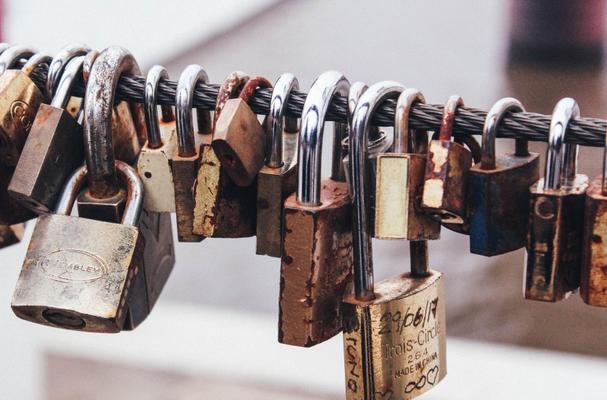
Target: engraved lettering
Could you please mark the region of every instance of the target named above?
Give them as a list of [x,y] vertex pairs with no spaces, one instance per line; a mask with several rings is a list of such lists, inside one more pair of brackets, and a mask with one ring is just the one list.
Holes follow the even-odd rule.
[[60,249],[47,254],[38,258],[36,265],[47,275],[52,279],[63,282],[91,282],[96,280],[107,274],[108,269],[104,261],[99,257],[87,251],[78,249]]

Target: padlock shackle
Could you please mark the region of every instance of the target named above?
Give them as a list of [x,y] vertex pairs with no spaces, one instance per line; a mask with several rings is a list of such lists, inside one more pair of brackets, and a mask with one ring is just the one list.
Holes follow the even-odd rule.
[[271,82],[265,78],[261,76],[254,76],[247,81],[240,92],[238,97],[245,102],[248,103],[253,96],[254,96],[255,92],[258,88],[272,88]]
[[406,89],[401,83],[390,81],[382,81],[371,86],[359,99],[353,115],[350,132],[350,146],[349,150],[350,168],[349,174],[351,186],[350,190],[353,207],[352,229],[354,268],[354,278],[355,297],[360,300],[369,300],[374,298],[373,266],[371,237],[369,233],[369,223],[367,219],[368,200],[366,164],[368,155],[367,150],[369,139],[370,122],[374,113],[383,102],[389,99],[395,99]]
[[[378,127],[374,125],[370,126],[369,139],[370,143],[368,149],[370,150],[369,155],[372,155],[387,152],[393,145],[394,136],[391,131],[390,134],[386,134],[386,132],[380,131]],[[347,116],[348,124],[351,123],[353,113],[360,97],[368,88],[367,84],[361,81],[352,82],[348,95],[348,105]],[[346,136],[341,142],[343,154],[348,154],[348,139]],[[375,150],[372,153],[371,149]]]
[[[158,107],[157,96],[160,79],[169,80],[168,72],[164,66],[160,65],[154,65],[149,70],[146,79],[144,95],[144,107],[147,132],[147,147],[154,149],[159,148],[163,146],[158,117]],[[161,105],[162,115],[163,122],[170,122],[175,120],[175,116],[171,105]]]
[[411,277],[416,278],[421,278],[429,276],[428,257],[428,242],[425,240],[420,240],[418,241],[409,241],[410,255],[411,273]]
[[14,67],[21,59],[25,58],[29,59],[36,51],[32,48],[24,46],[18,45],[14,45],[16,46],[11,46],[4,50],[0,56],[0,75],[8,69]]
[[[303,107],[299,140],[298,149],[298,178],[297,199],[298,203],[307,206],[320,206],[322,147],[325,117],[333,96],[341,96],[347,99],[350,83],[339,71],[328,71],[321,74],[314,82],[307,96]],[[331,179],[344,182],[345,178],[341,157],[341,142],[347,131],[347,124],[336,122],[334,126],[332,156],[332,170]]]
[[59,81],[55,88],[55,93],[51,101],[50,105],[57,108],[65,108],[69,101],[71,95],[72,89],[77,81],[81,77],[85,56],[81,55],[71,59],[65,66],[62,73]]
[[7,49],[11,47],[10,44],[4,42],[0,42],[0,55],[6,51]]
[[232,98],[236,97],[244,85],[249,79],[249,75],[242,71],[233,71],[225,78],[220,87],[217,95],[213,118],[212,129],[214,132],[216,123],[227,101]]
[[574,144],[565,144],[565,134],[570,121],[580,117],[580,110],[578,104],[574,99],[566,97],[560,100],[556,105],[553,111],[550,126],[544,178],[544,189],[551,189],[570,188],[574,181],[577,171],[577,164],[578,146]]
[[285,117],[286,109],[291,93],[299,90],[299,83],[296,77],[290,73],[285,73],[280,76],[276,82],[272,92],[269,117],[270,125],[270,136],[268,142],[269,146],[266,150],[266,155],[265,165],[272,168],[279,168],[283,166],[283,132],[295,133],[298,131],[297,122],[297,118]]
[[70,43],[59,50],[59,53],[55,54],[52,61],[49,65],[46,82],[46,89],[51,97],[55,97],[55,93],[64,69],[73,58],[80,56],[85,56],[92,49],[85,44],[79,43]]
[[[506,97],[497,101],[488,112],[484,123],[482,137],[481,163],[480,168],[484,170],[492,170],[496,169],[496,140],[498,127],[504,118],[508,113],[521,112],[526,112],[520,101],[511,97]],[[519,156],[528,155],[527,144],[525,140],[524,143],[517,143],[517,149],[515,155]]]
[[462,97],[458,95],[451,95],[448,100],[444,107],[442,116],[440,129],[439,134],[439,140],[450,141],[452,137],[453,130],[455,117],[456,112],[458,107],[464,107],[464,102]]
[[[43,64],[50,64],[52,61],[52,57],[48,55],[41,52],[38,52],[28,59],[26,63],[23,66],[21,70],[23,73],[29,77],[36,68]],[[40,89],[42,94],[43,94],[45,101],[50,98],[50,93],[46,90],[46,86]]]
[[394,142],[393,149],[394,153],[414,153],[419,144],[414,142],[416,138],[411,137],[411,131],[409,127],[409,116],[412,106],[416,103],[426,103],[425,97],[418,89],[410,88],[403,91],[398,98],[395,111],[394,124]]
[[[196,148],[192,115],[193,101],[195,88],[198,83],[208,83],[208,76],[205,70],[200,65],[194,64],[190,64],[184,70],[180,76],[177,87],[176,98],[176,123],[178,143],[178,155],[181,157],[191,157],[197,154]],[[197,110],[198,120],[200,126],[200,110]]]

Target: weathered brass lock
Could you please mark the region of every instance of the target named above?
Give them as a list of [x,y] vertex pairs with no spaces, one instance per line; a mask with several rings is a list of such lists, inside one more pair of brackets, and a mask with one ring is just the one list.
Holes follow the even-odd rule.
[[287,198],[284,211],[284,230],[279,302],[279,342],[287,344],[308,347],[318,344],[338,334],[341,329],[341,298],[351,273],[352,262],[351,205],[341,165],[341,136],[345,131],[343,124],[336,124],[334,134],[339,137],[333,139],[333,166],[331,179],[321,181],[321,166],[322,140],[325,116],[331,100],[336,96],[347,96],[350,84],[340,72],[328,71],[319,76],[310,89],[303,108],[298,153],[298,191]]
[[413,136],[409,128],[409,115],[412,105],[416,102],[426,103],[422,93],[416,89],[406,89],[398,98],[395,114],[394,145],[392,152],[380,154],[377,161],[375,205],[375,225],[374,236],[380,239],[393,239],[426,240],[438,239],[440,235],[440,221],[421,209],[421,201],[427,158],[426,154],[428,137],[426,131],[415,131]]
[[474,165],[468,175],[468,194],[470,217],[470,253],[492,256],[515,250],[525,245],[529,218],[529,187],[539,179],[539,157],[537,153],[529,153],[526,140],[516,139],[516,151],[512,154],[505,154],[495,159],[495,142],[498,126],[505,115],[509,112],[524,112],[522,104],[514,98],[502,98],[488,111],[483,131],[481,162]]
[[257,76],[248,80],[237,98],[228,99],[216,120],[213,135],[212,146],[223,167],[231,179],[236,185],[244,187],[250,186],[254,181],[264,162],[266,139],[266,134],[256,115],[251,109],[247,103],[257,88],[272,88],[271,83],[263,77]]
[[285,199],[297,189],[297,147],[298,131],[297,118],[290,118],[285,116],[286,106],[293,90],[299,90],[298,80],[293,74],[285,73],[280,76],[273,89],[270,106],[270,114],[267,120],[266,127],[269,139],[269,147],[266,152],[265,164],[259,172],[257,182],[256,253],[276,257],[281,257],[282,251],[283,222],[283,208]]
[[80,167],[67,182],[58,204],[56,214],[40,215],[16,286],[11,307],[18,317],[29,321],[51,326],[84,331],[114,333],[121,330],[125,321],[128,295],[133,282],[141,269],[143,258],[143,238],[137,227],[143,204],[143,190],[141,182],[133,169],[122,161],[115,161],[123,181],[127,182],[128,200],[121,224],[70,216],[75,197],[86,179],[87,167]]
[[565,134],[570,120],[579,117],[580,113],[577,103],[572,98],[563,98],[558,102],[553,111],[549,136],[544,178],[530,187],[531,198],[526,270],[525,275],[525,299],[554,302],[564,299],[579,287],[584,214],[585,193],[588,186],[587,176],[576,173],[578,146],[564,143]]
[[176,122],[172,107],[167,105],[161,106],[162,118],[158,119],[156,96],[160,79],[169,79],[168,73],[163,66],[155,65],[148,72],[145,89],[145,115],[147,127],[148,140],[142,148],[137,164],[138,173],[142,177],[146,193],[144,206],[146,210],[156,212],[175,212],[175,200],[173,176],[171,169],[171,159],[177,148]]

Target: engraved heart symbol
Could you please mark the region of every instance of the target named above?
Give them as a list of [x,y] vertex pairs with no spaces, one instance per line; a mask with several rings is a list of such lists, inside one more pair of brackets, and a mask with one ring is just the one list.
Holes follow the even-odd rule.
[[437,364],[436,366],[432,368],[428,371],[426,375],[427,377],[427,381],[430,385],[434,385],[435,384],[438,377],[439,368]]

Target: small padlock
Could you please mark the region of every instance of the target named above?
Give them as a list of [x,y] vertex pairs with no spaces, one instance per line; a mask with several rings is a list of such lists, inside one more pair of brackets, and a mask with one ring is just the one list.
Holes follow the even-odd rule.
[[530,187],[531,196],[525,285],[525,299],[554,302],[564,299],[579,287],[584,214],[585,193],[588,186],[588,177],[577,173],[577,145],[564,143],[565,133],[571,119],[579,118],[580,114],[579,107],[573,98],[563,98],[558,102],[553,111],[550,127],[544,177]]
[[508,112],[525,112],[522,104],[514,98],[502,98],[488,111],[483,130],[481,160],[472,167],[468,175],[468,185],[470,249],[471,253],[489,256],[501,254],[521,248],[525,245],[529,218],[529,187],[539,179],[539,155],[528,151],[527,140],[516,139],[516,148],[514,154],[505,154],[495,158],[495,143],[498,126]]
[[57,327],[84,331],[114,333],[122,329],[126,315],[127,299],[131,286],[142,266],[144,241],[138,226],[143,203],[143,187],[133,168],[120,161],[115,162],[123,181],[127,183],[128,198],[121,224],[99,221],[70,215],[76,195],[86,179],[88,169],[84,166],[78,169],[68,181],[59,201],[56,214],[41,215],[35,227],[22,269],[18,279],[11,306],[17,317],[36,323]]
[[[201,163],[198,175],[196,189],[196,205],[194,213],[194,233],[207,237],[226,238],[248,237],[256,234],[256,184],[244,187],[240,187],[233,182],[209,142],[204,141],[201,145]],[[214,115],[214,127],[223,112],[225,104],[238,93],[239,89],[244,87],[248,81],[248,75],[238,71],[230,74],[219,89]]]
[[20,224],[10,225],[0,225],[0,249],[8,247],[12,245],[20,243],[23,237],[25,226],[24,222]]
[[82,126],[70,114],[66,109],[72,88],[81,76],[84,56],[79,56],[68,62],[56,88],[54,97],[50,105],[44,104],[40,105],[16,168],[8,188],[9,194],[24,206],[39,214],[51,212],[66,180],[75,169],[82,164],[84,158],[82,132]]
[[[427,156],[426,152],[428,137],[426,131],[414,131],[414,136],[409,128],[409,115],[412,105],[417,102],[425,104],[425,99],[422,93],[416,89],[406,89],[398,98],[395,112],[394,143],[392,152],[378,155],[377,163],[375,205],[375,237],[382,239],[432,240],[440,238],[440,221],[421,209],[421,200],[425,174]],[[422,152],[417,152],[415,148],[421,148]]]
[[266,126],[270,143],[266,153],[265,164],[258,173],[257,183],[256,254],[267,255],[274,257],[281,257],[282,251],[283,219],[283,207],[285,199],[297,189],[297,147],[298,131],[297,118],[285,117],[286,107],[292,92],[300,89],[297,78],[292,74],[286,73],[280,76],[273,89],[270,105],[270,112]]
[[272,88],[271,83],[263,77],[257,76],[248,80],[237,98],[227,100],[216,121],[213,136],[212,146],[223,167],[231,179],[236,185],[244,187],[251,186],[264,163],[266,134],[256,115],[247,103],[257,88]]
[[147,127],[148,139],[142,149],[137,162],[138,173],[142,177],[146,193],[144,206],[146,210],[156,212],[175,212],[175,200],[173,176],[171,169],[171,158],[176,150],[177,144],[176,124],[172,106],[166,105],[161,106],[162,114],[160,121],[158,118],[156,98],[160,79],[169,79],[168,73],[163,66],[155,65],[148,72],[145,89],[145,115]]
[[472,163],[472,157],[469,151],[460,144],[451,140],[456,109],[464,104],[461,97],[455,95],[450,97],[444,108],[438,140],[431,140],[428,151],[424,185],[422,195],[422,206],[425,211],[434,214],[444,222],[452,224],[463,224],[466,220],[466,197],[467,175]]
[[[351,205],[341,163],[341,137],[333,141],[332,178],[321,181],[321,168],[322,140],[326,113],[331,100],[338,95],[345,98],[348,94],[349,82],[340,72],[328,71],[319,76],[310,89],[303,108],[298,151],[298,182],[297,191],[285,200],[284,219],[283,254],[281,260],[281,270],[279,306],[279,342],[287,344],[309,347],[322,342],[338,334],[341,329],[341,298],[350,277],[352,262]],[[343,126],[335,126],[335,133],[344,132]]]

